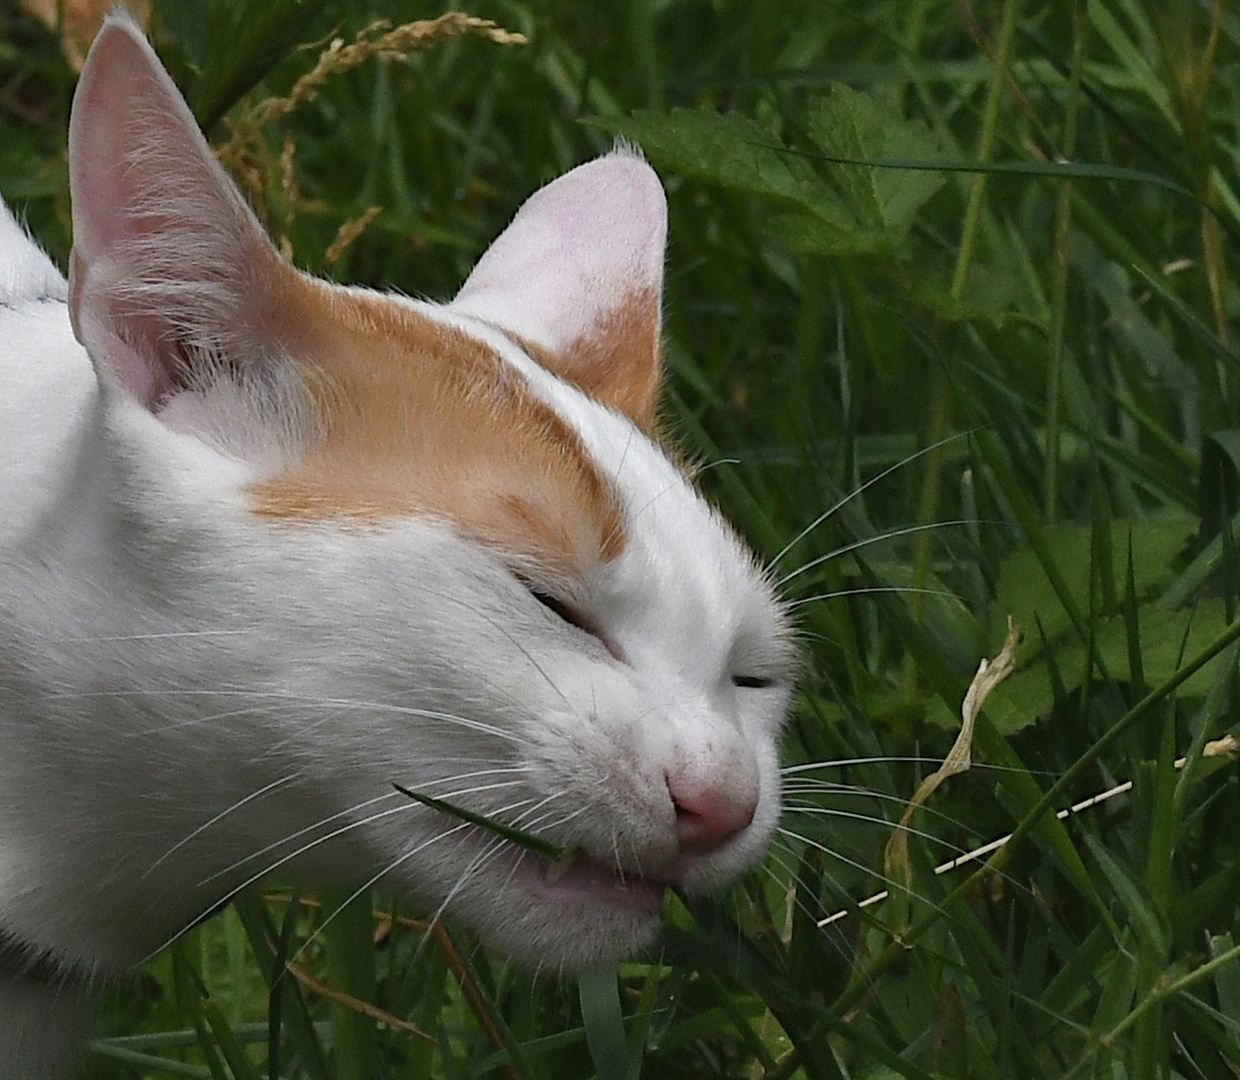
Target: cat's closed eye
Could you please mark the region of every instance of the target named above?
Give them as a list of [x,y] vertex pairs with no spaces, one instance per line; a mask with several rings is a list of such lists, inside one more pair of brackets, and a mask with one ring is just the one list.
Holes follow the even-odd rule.
[[594,636],[598,636],[595,628],[586,618],[567,603],[547,592],[527,582],[525,586],[531,595],[537,602],[564,622]]
[[593,637],[603,645],[614,659],[624,661],[623,653],[616,644],[593,620],[569,603],[523,579],[522,583],[533,598],[561,621]]
[[732,675],[732,685],[738,688],[749,689],[768,689],[774,685],[774,680],[767,677],[752,675]]

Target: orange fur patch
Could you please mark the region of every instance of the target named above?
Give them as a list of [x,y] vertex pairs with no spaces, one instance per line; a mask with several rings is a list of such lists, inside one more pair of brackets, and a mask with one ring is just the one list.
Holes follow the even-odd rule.
[[589,396],[623,413],[648,435],[654,434],[661,371],[660,324],[659,300],[654,289],[633,292],[585,334],[559,352],[520,339],[520,346],[543,367],[577,387]]
[[253,509],[262,515],[285,519],[350,519],[368,523],[410,513],[426,513],[444,519],[464,535],[556,573],[580,577],[594,564],[615,558],[625,547],[621,509],[613,489],[589,460],[575,431],[531,392],[520,375],[485,343],[384,298],[339,294],[304,278],[281,313],[282,334],[309,390],[321,434],[297,465],[252,487]]

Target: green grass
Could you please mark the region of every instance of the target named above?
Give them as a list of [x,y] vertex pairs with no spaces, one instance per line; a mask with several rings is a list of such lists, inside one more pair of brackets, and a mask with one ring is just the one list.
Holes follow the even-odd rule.
[[[343,898],[249,897],[191,933],[103,1003],[90,1077],[268,1077],[271,1051],[282,1076],[327,1079],[592,1076],[623,1077],[994,1077],[1234,1078],[1240,1066],[1240,784],[1230,755],[1201,756],[1206,743],[1238,730],[1236,530],[1240,525],[1240,14],[1231,3],[1033,0],[965,5],[942,0],[495,1],[469,9],[529,36],[525,47],[456,39],[402,64],[369,61],[266,130],[249,157],[259,208],[302,266],[345,280],[447,297],[526,194],[624,134],[646,148],[670,195],[665,412],[685,449],[707,465],[700,482],[786,580],[804,641],[805,669],[788,737],[787,827],[765,869],[719,906],[690,911],[671,901],[665,964],[628,966],[575,987],[531,976],[486,953],[456,924],[426,935],[419,912],[367,893],[309,939]],[[161,2],[157,43],[202,116],[287,90],[317,55],[291,45],[437,13],[394,1],[196,5]],[[52,36],[6,8],[0,14],[0,188],[63,265],[69,222],[63,142],[72,77]],[[1024,631],[1016,672],[982,711],[971,772],[948,781],[913,818],[908,877],[886,880],[882,852],[906,801],[951,745],[962,695],[980,658],[998,651],[1009,613]],[[377,205],[382,211],[334,265],[324,259],[339,227]],[[1013,831],[1015,842],[980,863],[936,874],[935,865]],[[1053,812],[1130,780],[1131,790],[1061,820]],[[349,1005],[356,998],[430,1036],[386,1025]],[[285,139],[293,149],[295,197],[280,183]],[[290,956],[317,984],[275,975]],[[858,907],[890,884],[890,899]]]

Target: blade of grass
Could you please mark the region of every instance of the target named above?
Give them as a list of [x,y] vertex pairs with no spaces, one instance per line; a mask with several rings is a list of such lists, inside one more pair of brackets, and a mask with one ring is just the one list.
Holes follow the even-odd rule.
[[[353,998],[370,1003],[375,1002],[376,988],[373,903],[370,889],[358,893],[348,888],[334,888],[324,892],[323,899],[321,936],[326,946],[329,984]],[[377,1034],[374,1022],[370,1017],[334,998],[328,1005],[332,1021],[334,1064],[338,1080],[377,1080]]]
[[198,1038],[199,1047],[206,1060],[207,1068],[213,1080],[230,1080],[221,1061],[214,1041],[208,1031],[208,1025],[203,1008],[204,993],[201,982],[186,955],[186,943],[184,937],[173,944],[172,953],[175,986],[179,1005],[190,1016]]
[[[938,909],[912,925],[900,941],[885,948],[866,970],[862,978],[856,979],[833,1005],[833,1010],[842,1013],[856,1004],[878,977],[897,963],[905,950],[956,903],[967,897],[986,877],[1005,866],[1014,847],[1025,839],[1047,813],[1052,811],[1086,769],[1106,749],[1168,697],[1185,681],[1240,638],[1240,618],[1229,625],[1220,636],[1190,659],[1176,674],[1157,687],[1107,729],[1043,795],[1019,823],[1008,841],[985,864],[957,886]],[[978,734],[979,740],[986,731],[983,715],[979,720]]]
[[1183,974],[1172,976],[1170,972],[1157,982],[1153,989],[1130,1010],[1124,1018],[1098,1037],[1092,1038],[1089,1045],[1070,1070],[1064,1074],[1064,1080],[1073,1080],[1089,1067],[1102,1049],[1115,1045],[1121,1035],[1134,1025],[1142,1021],[1146,1014],[1162,1006],[1206,978],[1240,961],[1240,946],[1234,946],[1217,954],[1209,961]]
[[253,890],[241,892],[233,901],[233,905],[246,931],[254,956],[269,989],[269,1000],[276,986],[280,986],[278,997],[286,1031],[294,1053],[312,1080],[331,1080],[325,1052],[300,988],[285,972],[284,963],[287,957],[282,944],[278,950],[275,942],[282,940],[277,934],[261,897]]
[[534,835],[501,823],[448,802],[425,794],[413,791],[393,781],[392,786],[400,793],[446,815],[457,818],[491,832],[517,845],[558,863],[567,865],[575,855],[574,849],[561,847]]
[[215,1075],[209,1067],[183,1063],[156,1055],[109,1044],[105,1041],[99,1041],[91,1045],[93,1053],[142,1069],[146,1073],[158,1073],[198,1078],[198,1080],[213,1080]]
[[207,996],[202,1002],[202,1013],[208,1024],[224,1059],[227,1063],[234,1080],[262,1080],[259,1070],[251,1060],[216,1001]]
[[599,1080],[628,1080],[632,1070],[620,1002],[617,973],[614,967],[595,969],[578,976],[578,992],[587,1041]]

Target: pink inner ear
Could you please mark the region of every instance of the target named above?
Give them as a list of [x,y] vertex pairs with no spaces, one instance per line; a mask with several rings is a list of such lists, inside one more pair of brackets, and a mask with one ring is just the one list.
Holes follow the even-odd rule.
[[191,182],[209,189],[230,183],[221,173],[186,104],[136,25],[125,16],[109,15],[90,49],[74,98],[69,131],[70,175],[73,199],[75,248],[86,263],[117,252],[135,232],[146,231],[158,223],[141,221],[144,214],[156,212],[161,178],[180,188]]
[[483,256],[453,302],[456,310],[498,325],[534,348],[530,351],[553,372],[644,425],[653,413],[660,363],[658,336],[666,223],[666,202],[658,177],[645,161],[632,152],[618,151],[576,168],[535,193]]
[[74,99],[69,138],[74,244],[71,266],[70,309],[75,331],[103,375],[152,409],[177,388],[207,381],[211,372],[196,369],[228,357],[231,363],[262,346],[261,291],[255,282],[270,274],[279,260],[233,184],[219,166],[184,101],[136,25],[124,15],[109,15],[88,55]]

